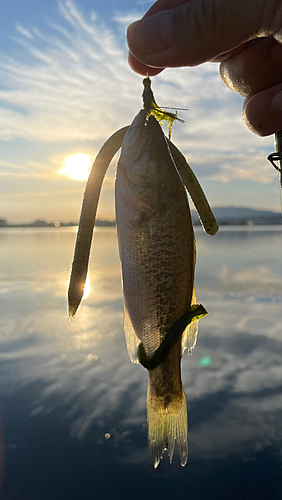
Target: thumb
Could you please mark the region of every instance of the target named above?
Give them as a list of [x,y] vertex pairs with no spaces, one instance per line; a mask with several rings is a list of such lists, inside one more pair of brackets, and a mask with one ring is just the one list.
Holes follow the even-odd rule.
[[128,29],[128,43],[130,51],[139,61],[148,66],[161,67],[193,66],[208,61],[234,49],[250,39],[270,36],[278,32],[282,26],[282,0],[278,4],[277,0],[158,0],[154,6],[150,9],[149,16],[132,24]]

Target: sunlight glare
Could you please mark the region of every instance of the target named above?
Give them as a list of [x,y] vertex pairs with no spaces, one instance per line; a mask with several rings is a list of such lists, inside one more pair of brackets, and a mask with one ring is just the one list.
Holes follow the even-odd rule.
[[87,180],[89,175],[91,166],[92,164],[92,160],[90,156],[82,153],[74,154],[68,156],[64,158],[64,165],[58,172],[59,175],[63,175],[75,180],[82,181]]
[[86,279],[85,286],[83,295],[83,299],[84,299],[89,295],[91,287],[90,286],[90,282],[88,277],[88,275]]

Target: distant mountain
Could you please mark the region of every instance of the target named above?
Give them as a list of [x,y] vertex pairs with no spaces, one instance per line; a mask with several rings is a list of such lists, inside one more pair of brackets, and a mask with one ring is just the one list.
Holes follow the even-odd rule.
[[[282,217],[281,213],[277,212],[267,211],[263,210],[259,210],[243,207],[234,207],[231,206],[227,207],[213,207],[212,209],[218,223],[224,225],[249,225],[278,224],[282,224]],[[198,222],[198,217],[197,213],[193,209],[192,214],[192,219],[195,224],[199,223]]]
[[213,209],[215,216],[222,219],[226,218],[228,219],[249,218],[272,217],[277,215],[281,217],[281,213],[270,211],[259,210],[243,207],[235,207],[229,206],[231,207],[216,207]]

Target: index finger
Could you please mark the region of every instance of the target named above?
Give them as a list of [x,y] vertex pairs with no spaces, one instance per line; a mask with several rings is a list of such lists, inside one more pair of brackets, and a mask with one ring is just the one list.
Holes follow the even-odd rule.
[[[128,62],[133,71],[144,76],[155,76],[161,72],[166,68],[155,68],[151,66],[148,66],[139,61],[129,50],[128,58]],[[169,9],[182,4],[188,0],[176,0],[174,3],[174,0],[159,0],[153,4],[143,17],[143,18],[147,18],[156,13],[165,10]]]
[[[129,49],[128,62],[133,71],[144,76],[155,76],[161,72],[166,68],[158,68],[150,66],[144,64],[135,57]],[[159,12],[173,8],[193,0],[157,0],[144,15],[143,18],[147,18]]]

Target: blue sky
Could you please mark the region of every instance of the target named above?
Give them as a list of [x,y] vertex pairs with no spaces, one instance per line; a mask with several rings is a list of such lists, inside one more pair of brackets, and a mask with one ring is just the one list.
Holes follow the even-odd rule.
[[[66,156],[78,153],[84,153],[94,157],[105,140],[117,129],[130,123],[141,107],[142,78],[131,71],[127,63],[126,28],[130,21],[141,17],[151,3],[144,0],[134,2],[110,0],[99,1],[79,0],[20,1],[12,0],[1,6],[0,29],[0,216],[12,222],[29,221],[39,218],[47,220],[78,220],[85,182],[73,180],[58,174]],[[280,204],[277,174],[265,158],[273,149],[273,137],[259,138],[247,129],[241,118],[242,98],[226,88],[219,78],[217,64],[208,63],[195,68],[168,69],[153,79],[153,88],[158,104],[190,109],[179,114],[185,121],[184,125],[177,123],[173,130],[172,139],[186,156],[213,206],[235,205],[279,211]],[[100,218],[114,218],[114,182],[116,158],[110,169],[104,184],[98,214]]]

